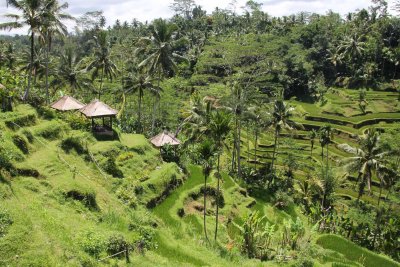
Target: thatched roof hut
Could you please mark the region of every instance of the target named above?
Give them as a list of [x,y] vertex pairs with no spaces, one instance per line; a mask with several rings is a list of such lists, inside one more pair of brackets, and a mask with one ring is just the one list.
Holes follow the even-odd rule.
[[161,147],[168,144],[174,146],[179,145],[182,143],[177,139],[176,139],[174,135],[167,131],[164,131],[158,135],[154,137],[150,140],[153,145],[160,148]]
[[80,109],[80,112],[83,114],[88,118],[92,118],[111,117],[115,117],[118,113],[118,111],[110,107],[104,103],[96,99],[92,101],[92,102]]
[[64,96],[62,97],[51,105],[51,108],[61,111],[79,110],[85,106],[84,104],[74,98],[70,96]]

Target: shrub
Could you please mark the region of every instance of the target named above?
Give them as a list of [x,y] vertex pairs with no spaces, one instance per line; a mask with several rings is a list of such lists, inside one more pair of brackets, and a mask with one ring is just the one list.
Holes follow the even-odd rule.
[[12,136],[13,143],[25,154],[28,154],[29,152],[29,146],[27,140],[22,136],[17,134]]
[[75,113],[70,113],[65,116],[65,121],[69,124],[72,129],[77,130],[88,130],[91,128],[91,124],[89,120]]
[[12,223],[13,225],[13,221],[11,217],[7,211],[6,210],[0,209],[0,238],[6,235],[9,227]]
[[105,248],[105,241],[103,236],[93,230],[88,230],[84,232],[78,237],[78,242],[79,244],[85,252],[95,257],[99,256],[101,252],[103,252]]
[[123,178],[124,176],[122,171],[120,170],[115,162],[115,159],[113,158],[108,158],[103,166],[104,171],[113,176],[114,177],[119,178]]
[[[125,240],[124,236],[123,236],[119,234],[114,234],[109,237],[106,243],[106,250],[108,255],[113,255],[126,250],[126,248],[128,248],[130,247],[129,243]],[[126,254],[122,253],[118,255],[116,256],[118,257],[124,257],[125,255]]]
[[153,228],[144,226],[137,224],[133,224],[133,223],[129,225],[129,230],[132,231],[137,231],[139,234],[139,236],[135,242],[135,247],[137,248],[138,252],[143,253],[147,250],[154,249],[152,248],[157,248],[157,243],[154,241],[155,237],[155,231]]
[[79,137],[70,136],[62,140],[61,144],[61,148],[66,152],[68,153],[73,149],[79,154],[87,154],[88,152],[86,148],[85,148],[81,138]]
[[132,208],[136,208],[137,204],[137,199],[134,193],[133,185],[129,184],[130,185],[124,185],[118,188],[118,189],[116,192],[118,198],[122,200],[125,204]]
[[96,201],[96,196],[95,192],[81,192],[77,190],[71,190],[65,193],[64,194],[65,198],[70,198],[76,200],[80,202],[86,207],[93,210],[98,210],[99,208]]

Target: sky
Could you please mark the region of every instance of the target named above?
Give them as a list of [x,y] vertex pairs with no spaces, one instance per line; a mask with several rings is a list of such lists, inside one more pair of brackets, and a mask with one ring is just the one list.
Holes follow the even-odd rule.
[[[171,17],[173,13],[169,7],[173,0],[60,0],[61,4],[65,1],[69,3],[68,13],[76,17],[78,17],[88,11],[93,11],[102,10],[107,20],[107,25],[113,24],[118,18],[121,22],[126,21],[130,22],[134,18],[143,22],[152,20],[159,17],[166,18]],[[262,9],[272,16],[278,16],[294,14],[303,11],[313,12],[317,13],[324,14],[329,10],[343,14],[363,8],[366,8],[371,5],[371,0],[258,0],[257,2],[262,3]],[[196,0],[196,4],[200,5],[210,13],[217,7],[226,9],[233,0]],[[0,23],[7,21],[2,15],[16,11],[6,7],[6,0],[0,0]],[[28,29],[21,29],[10,31],[0,31],[0,34],[26,34]],[[236,11],[239,13],[241,9],[248,0],[236,0]],[[389,0],[389,6],[392,6],[395,0]],[[69,25],[71,30],[73,25]]]

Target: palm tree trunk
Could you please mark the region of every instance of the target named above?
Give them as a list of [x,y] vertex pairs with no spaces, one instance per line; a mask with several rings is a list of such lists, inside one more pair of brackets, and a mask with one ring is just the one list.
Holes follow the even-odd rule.
[[28,85],[26,91],[24,92],[23,99],[25,101],[28,99],[31,85],[32,77],[33,68],[34,54],[34,31],[32,31],[31,36],[30,58],[30,65],[28,79]]
[[254,152],[254,167],[256,171],[257,169],[257,156],[258,140],[258,133],[257,128],[255,132],[255,137]]
[[247,160],[249,163],[250,157],[250,138],[249,140],[250,127],[251,126],[247,125]]
[[313,154],[313,150],[314,142],[311,142],[311,159],[312,161]]
[[271,168],[271,172],[274,168],[274,164],[276,151],[277,149],[278,136],[279,132],[278,134],[278,127],[277,129],[276,127],[275,132],[274,147],[272,157]]
[[379,194],[378,203],[377,207],[379,208],[381,198],[382,194],[383,185],[383,181],[381,179],[380,185],[380,189]]
[[238,177],[240,180],[241,176],[241,123],[240,118],[238,119],[237,128],[238,133],[237,140],[237,163]]
[[46,84],[46,103],[49,104],[49,86],[48,81],[49,65],[49,60],[50,44],[50,40],[46,40],[48,41],[46,52],[46,76],[45,80]]
[[206,224],[206,204],[207,188],[207,177],[208,179],[207,175],[204,175],[204,201],[203,206],[204,204],[203,215],[203,220],[204,232],[206,240],[209,242],[209,241],[207,233]]
[[141,111],[142,101],[143,93],[141,89],[139,89],[138,107],[138,121],[140,129],[140,132],[142,132],[141,117]]
[[326,148],[326,177],[328,176],[329,168],[329,143],[327,143]]
[[103,81],[104,72],[104,68],[103,66],[100,80],[100,85],[98,95],[99,101],[101,97],[101,96]]
[[217,237],[218,228],[219,210],[219,205],[220,187],[220,154],[218,154],[217,167],[217,173],[218,171],[217,180],[217,187],[216,204],[216,215],[215,230],[214,241],[216,241]]

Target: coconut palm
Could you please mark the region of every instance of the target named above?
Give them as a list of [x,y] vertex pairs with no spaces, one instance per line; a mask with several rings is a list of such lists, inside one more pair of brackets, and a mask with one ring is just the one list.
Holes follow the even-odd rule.
[[[33,64],[35,53],[35,34],[39,33],[40,28],[42,24],[44,0],[6,0],[7,5],[13,8],[18,10],[21,14],[6,14],[5,17],[16,20],[12,22],[0,23],[0,30],[7,30],[18,29],[27,26],[29,27],[30,39],[30,67],[33,68]],[[23,99],[26,100],[29,96],[32,78],[33,70],[32,68],[28,73],[28,85],[23,96]]]
[[362,41],[363,37],[361,36],[354,35],[352,36],[347,36],[341,43],[338,48],[338,52],[340,52],[343,57],[354,58],[361,58],[363,54],[364,50],[365,42]]
[[315,142],[315,138],[316,139],[318,135],[317,130],[316,132],[313,128],[308,134],[309,140],[310,138],[311,150],[311,159],[313,155],[313,150]]
[[337,147],[343,150],[354,155],[354,156],[344,160],[345,168],[350,172],[358,172],[357,184],[359,183],[358,201],[364,193],[365,186],[367,185],[370,193],[371,193],[371,186],[373,173],[380,179],[382,188],[384,181],[384,176],[387,174],[394,174],[396,173],[387,167],[387,162],[385,157],[391,153],[383,150],[380,143],[380,133],[374,129],[369,129],[365,136],[359,140],[360,148],[354,148],[347,144],[342,144]]
[[198,153],[199,159],[201,163],[204,177],[204,181],[203,194],[204,196],[203,201],[203,224],[205,237],[208,242],[209,242],[206,225],[206,216],[207,210],[206,206],[207,188],[207,181],[212,171],[213,167],[213,163],[216,150],[215,144],[211,141],[211,140],[207,139],[201,143],[199,147]]
[[191,99],[191,105],[190,109],[185,112],[185,119],[178,128],[176,135],[180,132],[183,127],[189,137],[187,142],[192,142],[197,141],[201,139],[209,133],[209,128],[211,117],[212,111],[218,107],[218,100],[211,97],[207,97],[201,98],[198,94],[194,94]]
[[63,51],[60,56],[58,69],[54,73],[54,78],[51,83],[51,86],[61,86],[68,85],[72,89],[72,93],[76,92],[76,91],[89,86],[90,80],[85,78],[83,75],[86,69],[82,68],[83,59],[79,59],[75,51],[74,47],[68,45]]
[[323,150],[325,146],[326,152],[326,173],[328,173],[329,169],[329,145],[333,139],[334,137],[334,133],[333,129],[331,125],[325,125],[320,128],[320,141],[322,149],[322,164],[324,164],[324,154]]
[[[165,20],[157,18],[149,28],[151,34],[151,38],[143,38],[139,39],[138,44],[140,48],[135,53],[140,54],[147,51],[148,55],[139,65],[139,68],[144,68],[147,72],[155,75],[158,80],[157,86],[160,87],[160,83],[164,76],[169,76],[173,74],[177,71],[176,59],[184,59],[183,57],[173,52],[174,35],[175,35],[178,28],[175,24],[169,23]],[[153,108],[152,131],[154,131],[156,111],[156,102],[155,100]]]
[[46,0],[44,6],[43,22],[40,28],[40,38],[42,43],[46,45],[46,100],[49,104],[49,84],[48,80],[49,70],[49,55],[52,45],[52,41],[55,36],[64,36],[68,33],[66,25],[63,24],[63,20],[72,20],[73,17],[63,12],[64,9],[68,8],[68,3],[59,4],[58,0]]
[[33,79],[32,84],[35,86],[38,77],[41,78],[45,75],[46,68],[45,64],[46,60],[45,55],[45,51],[43,48],[37,47],[34,50],[34,57],[33,62],[30,55],[29,51],[24,52],[23,56],[21,60],[22,66],[20,70],[28,73],[28,75],[32,75]]
[[280,132],[284,129],[290,130],[297,129],[302,129],[303,127],[302,125],[291,120],[292,112],[295,109],[285,104],[283,100],[280,99],[275,101],[274,106],[273,112],[272,112],[270,121],[268,122],[267,127],[274,129],[274,147],[272,156],[272,160],[270,169],[274,171],[274,163],[278,147],[278,140]]
[[220,157],[223,151],[224,142],[231,129],[231,117],[228,113],[221,111],[216,111],[212,113],[210,122],[209,126],[210,132],[215,144],[217,151],[217,171],[216,176],[218,181],[217,184],[216,207],[216,220],[214,240],[216,240],[217,236],[218,229],[219,209],[220,182],[221,177],[220,166]]
[[147,74],[140,72],[132,72],[127,75],[124,79],[124,88],[126,93],[138,93],[138,124],[142,130],[141,114],[142,116],[142,102],[144,95],[145,91],[147,91],[154,95],[159,95],[163,91],[161,87],[154,85],[154,79]]
[[94,38],[95,49],[94,56],[93,60],[89,64],[87,68],[88,72],[89,71],[93,70],[92,77],[92,81],[100,75],[100,82],[98,94],[98,98],[100,99],[102,91],[103,81],[104,76],[111,80],[117,75],[118,69],[115,63],[111,59],[111,54],[110,56],[111,50],[110,43],[107,38],[107,31],[99,31],[97,35]]

